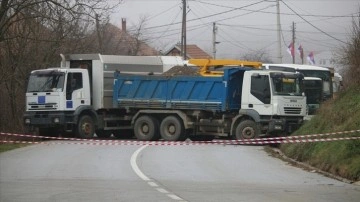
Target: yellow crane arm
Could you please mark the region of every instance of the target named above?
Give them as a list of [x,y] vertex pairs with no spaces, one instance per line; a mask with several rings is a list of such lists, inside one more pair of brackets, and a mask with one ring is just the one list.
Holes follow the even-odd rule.
[[202,76],[222,76],[224,72],[220,71],[209,71],[209,67],[219,68],[219,67],[236,65],[237,66],[246,67],[250,67],[258,69],[261,69],[262,64],[261,62],[247,61],[240,60],[226,59],[189,59],[188,63],[201,67],[200,71],[199,71]]

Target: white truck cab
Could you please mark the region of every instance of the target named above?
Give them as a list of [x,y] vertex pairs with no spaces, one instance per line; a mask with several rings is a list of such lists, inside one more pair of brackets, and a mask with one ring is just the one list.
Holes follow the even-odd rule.
[[[76,111],[82,108],[91,106],[91,99],[88,70],[84,69],[72,69],[50,68],[48,69],[38,70],[32,71],[29,78],[27,91],[26,94],[26,113],[24,117],[25,124],[28,124],[34,126],[40,126],[39,130],[40,135],[42,133],[50,135],[57,135],[56,127],[52,127],[44,129],[41,126],[48,125],[68,125],[67,130],[72,131],[73,127],[73,123],[77,121],[78,115],[75,119],[71,114],[76,114]],[[82,136],[85,134],[80,134],[78,135]]]
[[306,114],[306,98],[302,88],[303,75],[299,74],[290,73],[271,70],[255,70],[251,71],[246,71],[244,75],[244,85],[242,95],[242,101],[240,113],[251,113],[252,117],[258,117],[254,119],[258,122],[271,123],[268,127],[262,127],[268,131],[266,132],[279,131],[292,131],[301,124],[302,119]]

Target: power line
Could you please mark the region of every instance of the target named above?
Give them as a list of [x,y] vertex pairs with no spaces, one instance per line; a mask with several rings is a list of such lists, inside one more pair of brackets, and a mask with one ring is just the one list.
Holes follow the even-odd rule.
[[300,15],[290,7],[283,1],[280,1],[293,12],[299,17],[302,19],[314,28],[317,29],[317,30],[331,38],[336,40],[345,44],[349,44],[348,43],[332,36],[319,28],[314,25],[307,20],[303,17]]
[[[239,27],[247,29],[257,30],[266,31],[277,31],[277,29],[275,28],[266,28],[258,27],[247,25],[231,24],[218,23],[218,25],[226,26],[234,28],[235,27]],[[314,34],[322,34],[321,32],[315,31],[297,31],[297,33],[301,33]],[[348,33],[333,32],[330,32],[330,33],[335,34],[339,34],[343,35]],[[291,30],[289,29],[282,30],[286,32],[291,32]]]
[[[170,34],[164,35],[163,34],[162,38],[168,37],[176,35],[178,35],[182,32],[181,31],[180,29],[175,29],[177,30],[171,30],[174,31],[178,31]],[[188,32],[197,30],[206,27],[204,26],[196,26],[198,27],[188,28],[187,29]],[[149,38],[149,40],[154,40],[158,38],[159,37],[152,37],[154,38]]]
[[[186,21],[189,22],[195,21],[199,20],[220,15],[231,12],[242,9],[243,8],[249,7],[254,5],[259,4],[263,2],[266,2],[266,0],[261,0],[263,1],[260,1],[246,5],[241,7],[235,8],[225,11],[209,15],[201,17],[188,20]],[[152,29],[156,28],[165,27],[169,25],[170,24],[166,24],[162,25],[156,26],[145,28],[143,29]],[[179,24],[182,22],[176,22],[178,23],[173,23],[175,24]]]
[[[234,39],[234,38],[229,35],[225,32],[223,33],[229,37],[227,38],[231,38],[233,40],[227,40],[226,37],[225,37],[221,34],[218,33],[219,36],[224,39],[224,42],[227,42],[237,47],[242,48],[250,49],[250,48],[243,44],[235,40]],[[204,25],[208,25],[210,29],[211,28],[212,30],[211,24],[209,23],[203,23]],[[191,10],[193,14],[197,17],[199,17],[195,14],[197,13],[195,13]],[[238,43],[236,44],[232,43],[234,42]]]
[[[233,19],[235,18],[244,16],[250,14],[257,12],[255,11],[252,11],[242,14],[226,18],[219,20],[217,20],[217,22],[226,20]],[[258,10],[263,10],[267,9],[271,7],[274,7],[274,5],[271,5],[264,8]]]
[[[344,15],[323,15],[305,14],[301,14],[302,16],[311,17],[316,17],[333,18],[352,18],[354,14],[358,14],[356,13],[350,13],[352,14]],[[211,3],[204,2],[204,1],[195,0],[193,1],[209,5],[218,6],[216,7],[230,8],[234,9],[236,7],[227,6]],[[242,9],[240,10],[255,12],[262,13],[273,14],[277,14],[276,12],[264,11],[260,10]],[[284,15],[294,16],[297,14],[287,13],[281,13],[279,14]]]
[[160,12],[159,13],[152,16],[147,20],[150,20],[156,17],[168,12],[174,8],[180,5],[180,3],[177,3],[177,4]]
[[169,30],[171,25],[173,25],[175,20],[176,20],[179,15],[181,11],[180,9],[178,12],[171,23],[166,29],[167,30],[163,31],[161,35],[153,40],[153,42],[158,40],[164,36],[166,32],[167,33]]

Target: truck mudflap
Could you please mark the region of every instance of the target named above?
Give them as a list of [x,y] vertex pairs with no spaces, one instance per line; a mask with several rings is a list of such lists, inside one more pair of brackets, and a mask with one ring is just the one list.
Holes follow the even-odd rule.
[[287,118],[272,119],[270,120],[268,125],[268,129],[267,133],[277,132],[281,132],[282,131],[290,134],[291,133],[298,129],[302,124],[303,122],[303,118],[301,117],[297,117],[299,118],[292,117],[291,119]]

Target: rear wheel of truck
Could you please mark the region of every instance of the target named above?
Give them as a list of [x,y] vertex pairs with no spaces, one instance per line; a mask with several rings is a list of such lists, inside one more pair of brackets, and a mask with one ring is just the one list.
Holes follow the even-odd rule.
[[240,122],[236,128],[235,134],[234,138],[238,140],[251,139],[258,138],[260,133],[260,129],[259,128],[255,122],[251,120],[245,120],[241,122]]
[[93,119],[89,116],[87,115],[83,115],[85,116],[81,116],[78,122],[77,129],[76,133],[79,138],[87,139],[89,138],[93,138],[95,131],[95,127]]
[[144,116],[140,116],[135,122],[134,127],[134,133],[137,139],[143,141],[149,141],[158,140],[159,138],[159,123],[157,119],[153,117],[145,115]]
[[183,124],[179,118],[175,116],[168,116],[161,122],[160,129],[160,134],[163,139],[169,141],[184,141],[186,138],[186,132],[184,128]]

